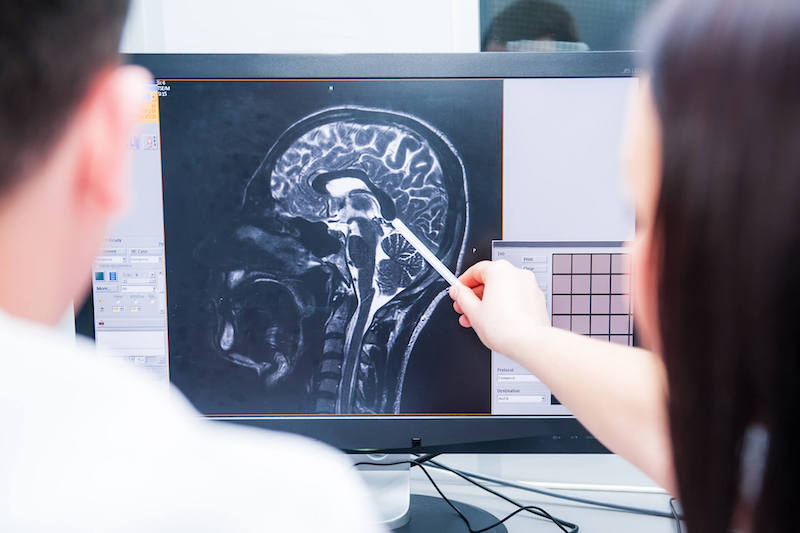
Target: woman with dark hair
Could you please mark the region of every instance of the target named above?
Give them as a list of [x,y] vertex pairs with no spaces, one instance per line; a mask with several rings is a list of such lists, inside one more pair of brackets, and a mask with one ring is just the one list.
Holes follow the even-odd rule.
[[648,74],[642,79],[630,125],[627,160],[637,217],[637,234],[632,246],[636,317],[642,340],[651,351],[615,346],[547,327],[547,316],[542,295],[532,275],[503,262],[477,264],[460,277],[464,285],[451,291],[462,326],[473,327],[486,345],[517,360],[544,381],[558,397],[608,448],[631,461],[681,500],[688,527],[693,532],[794,530],[794,508],[786,504],[797,473],[799,359],[800,269],[800,3],[796,0],[684,0],[662,9],[651,32]]

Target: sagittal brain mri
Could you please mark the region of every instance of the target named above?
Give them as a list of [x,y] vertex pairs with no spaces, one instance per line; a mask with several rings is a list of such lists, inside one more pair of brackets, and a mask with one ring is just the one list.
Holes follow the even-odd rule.
[[[246,180],[241,180],[236,198],[222,219],[184,244],[199,272],[192,301],[184,300],[206,326],[170,345],[185,350],[182,340],[191,340],[194,355],[184,357],[184,366],[193,366],[194,375],[226,397],[248,396],[246,403],[259,412],[317,414],[401,414],[409,364],[436,310],[450,307],[446,283],[390,223],[399,218],[454,272],[462,272],[469,247],[471,190],[462,154],[444,132],[414,113],[370,106],[342,105],[319,109],[298,117],[275,136]],[[181,301],[170,303],[170,320],[180,312]],[[167,251],[171,232],[167,223]],[[168,272],[168,284],[176,277]]]
[[[288,129],[274,145],[245,190],[240,224],[234,228],[227,245],[247,251],[239,268],[218,271],[219,287],[214,302],[217,324],[213,342],[221,357],[256,373],[267,390],[287,380],[301,380],[316,413],[373,413],[398,412],[405,368],[419,330],[427,324],[432,305],[443,293],[436,273],[388,221],[398,216],[452,269],[458,270],[468,218],[467,187],[460,157],[442,135],[413,117],[374,109],[337,108],[306,117]],[[312,365],[299,365],[311,344],[320,351]],[[227,246],[217,242],[217,251]]]

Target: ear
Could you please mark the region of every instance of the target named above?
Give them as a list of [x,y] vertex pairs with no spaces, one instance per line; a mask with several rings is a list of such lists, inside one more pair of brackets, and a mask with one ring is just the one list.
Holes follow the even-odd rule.
[[101,73],[92,84],[74,119],[75,134],[80,146],[74,192],[79,209],[104,216],[110,217],[125,207],[128,193],[124,178],[127,161],[127,139],[132,132],[139,115],[143,110],[147,95],[146,87],[153,79],[145,69],[134,66],[116,66]]

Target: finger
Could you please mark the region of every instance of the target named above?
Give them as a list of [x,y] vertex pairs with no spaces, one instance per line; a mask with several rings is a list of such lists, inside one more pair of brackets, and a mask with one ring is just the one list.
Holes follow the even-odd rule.
[[471,323],[466,315],[461,315],[459,318],[459,323],[462,327],[469,328],[471,327]]
[[491,266],[492,262],[490,261],[481,261],[468,269],[459,277],[459,281],[466,286],[471,288],[485,284],[485,277],[487,269]]
[[478,298],[482,300],[483,300],[483,297],[485,289],[485,285],[481,285],[474,288],[473,291]]
[[[467,288],[467,290],[472,290],[472,291],[478,298],[482,300],[485,289],[485,285],[480,285],[471,289]],[[451,294],[451,299],[452,297],[452,292]]]
[[450,291],[451,296],[460,307],[460,308],[466,316],[471,316],[478,311],[481,301],[475,293],[469,288],[462,286],[453,286]]
[[[477,297],[482,300],[484,292],[485,286],[481,285],[471,290]],[[460,314],[464,314],[463,310],[457,301],[453,301],[453,307],[456,312]]]

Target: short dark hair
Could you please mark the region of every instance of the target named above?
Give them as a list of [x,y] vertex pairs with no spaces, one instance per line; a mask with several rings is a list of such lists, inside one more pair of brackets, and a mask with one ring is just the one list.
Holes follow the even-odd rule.
[[518,0],[504,9],[494,17],[488,30],[482,42],[482,49],[486,49],[490,41],[494,41],[504,44],[515,41],[526,40],[549,40],[569,42],[579,42],[579,38],[575,20],[566,8],[558,4],[545,0]]
[[[724,532],[737,525],[754,532],[794,530],[796,509],[786,501],[795,488],[800,446],[799,386],[800,382],[800,91],[800,3],[796,0],[681,0],[663,11],[652,28],[649,67],[662,133],[663,166],[654,227],[654,258],[658,268],[658,315],[661,344],[669,382],[669,419],[679,493],[690,532]],[[763,427],[770,438],[762,469],[744,457],[749,427]],[[744,504],[751,524],[732,524]]]
[[103,68],[116,60],[123,25],[129,0],[4,0],[0,9],[0,131],[0,194],[4,192],[21,176],[32,169],[49,151],[58,138],[70,116],[84,95],[91,81]]

